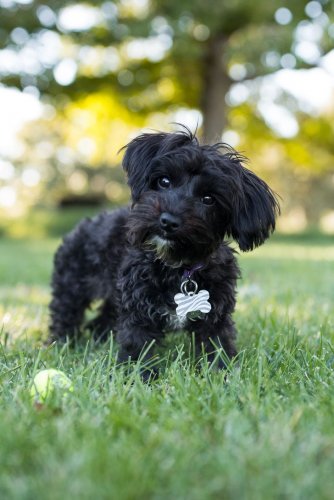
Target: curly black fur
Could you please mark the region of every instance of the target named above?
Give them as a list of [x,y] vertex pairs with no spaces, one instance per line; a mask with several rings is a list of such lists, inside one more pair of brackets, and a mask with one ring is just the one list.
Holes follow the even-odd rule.
[[205,350],[212,360],[214,345],[222,346],[230,359],[236,354],[235,339],[236,333],[232,317],[235,306],[235,289],[239,271],[234,253],[225,239],[231,236],[244,252],[262,244],[275,228],[275,219],[279,211],[277,199],[265,182],[243,166],[245,158],[222,143],[211,146],[201,145],[188,129],[182,132],[142,134],[127,145],[123,162],[132,195],[132,207],[104,213],[92,219],[85,219],[65,238],[55,257],[55,265],[52,283],[53,298],[50,305],[51,317],[50,331],[52,339],[61,339],[79,334],[85,310],[93,300],[102,299],[103,305],[92,326],[95,334],[101,337],[113,330],[120,346],[119,360],[137,359],[144,348],[154,340],[158,345],[163,340],[165,333],[180,327],[176,318],[174,296],[179,291],[184,271],[201,263],[201,267],[193,276],[201,289],[209,290],[212,309],[205,317],[185,321],[183,329],[193,332],[198,351]]

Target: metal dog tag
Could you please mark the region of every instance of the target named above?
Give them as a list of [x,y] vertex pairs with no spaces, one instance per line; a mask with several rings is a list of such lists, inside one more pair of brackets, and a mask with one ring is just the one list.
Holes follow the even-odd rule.
[[[177,304],[176,313],[179,318],[183,321],[186,317],[189,319],[196,319],[201,317],[201,313],[208,313],[211,309],[211,305],[209,301],[209,292],[206,290],[201,290],[197,292],[198,288],[197,283],[193,280],[189,279],[182,282],[181,285],[181,293],[176,294],[174,297],[175,303]],[[192,289],[189,289],[190,285]]]

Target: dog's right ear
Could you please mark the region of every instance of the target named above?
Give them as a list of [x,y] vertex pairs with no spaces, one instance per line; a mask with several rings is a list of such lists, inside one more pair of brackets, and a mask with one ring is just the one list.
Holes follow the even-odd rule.
[[137,201],[141,193],[146,188],[152,161],[157,154],[163,141],[167,135],[166,133],[144,133],[134,139],[124,147],[125,153],[122,164],[128,176],[128,184],[131,188],[132,198],[134,202]]

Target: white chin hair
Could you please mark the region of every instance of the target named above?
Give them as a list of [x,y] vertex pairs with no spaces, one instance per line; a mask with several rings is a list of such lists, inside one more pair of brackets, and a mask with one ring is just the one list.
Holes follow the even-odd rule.
[[156,254],[156,258],[163,261],[167,261],[171,267],[177,268],[183,265],[183,261],[170,263],[170,250],[173,248],[174,244],[172,241],[168,240],[156,235],[146,242],[146,248],[151,249],[149,250],[154,250]]
[[171,241],[165,239],[159,236],[155,236],[151,239],[150,243],[154,245],[159,253],[161,251],[163,252],[167,251],[172,245]]
[[168,254],[169,249],[173,246],[172,242],[168,240],[156,235],[150,239],[148,243],[149,247],[154,248],[155,251],[158,257],[159,258],[164,259]]

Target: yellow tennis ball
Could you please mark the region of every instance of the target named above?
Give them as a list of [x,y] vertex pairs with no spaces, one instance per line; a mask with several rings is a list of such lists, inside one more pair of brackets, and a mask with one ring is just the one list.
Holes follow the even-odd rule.
[[34,403],[41,404],[46,402],[47,400],[57,396],[64,397],[74,390],[71,380],[61,371],[54,369],[46,369],[38,372],[34,378],[30,391],[31,398],[33,399]]

